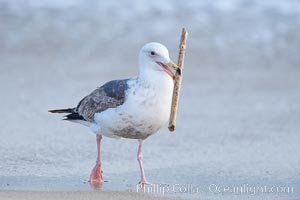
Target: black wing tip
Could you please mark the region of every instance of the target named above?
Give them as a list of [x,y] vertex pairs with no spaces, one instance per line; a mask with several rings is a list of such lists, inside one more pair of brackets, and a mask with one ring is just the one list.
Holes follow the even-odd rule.
[[64,116],[65,118],[61,120],[85,120],[82,116],[77,113],[72,113]]
[[53,113],[68,113],[70,114],[65,115],[63,119],[61,120],[86,120],[82,117],[84,116],[79,115],[75,110],[77,109],[73,108],[68,108],[66,109],[60,109],[48,110],[48,112]]
[[53,113],[70,113],[74,112],[74,108],[69,108],[65,109],[58,109],[48,110],[48,112]]

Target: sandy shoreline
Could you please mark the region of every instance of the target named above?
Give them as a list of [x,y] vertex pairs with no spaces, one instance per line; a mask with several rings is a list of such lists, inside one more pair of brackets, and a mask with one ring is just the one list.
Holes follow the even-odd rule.
[[0,199],[3,200],[15,200],[19,199],[26,200],[38,200],[42,199],[47,200],[75,200],[84,199],[91,200],[95,199],[100,200],[98,199],[114,200],[118,199],[119,200],[125,200],[129,199],[133,200],[135,199],[150,200],[166,199],[168,198],[158,197],[154,197],[147,195],[143,195],[138,193],[130,192],[107,192],[99,191],[89,192],[85,191],[77,192],[46,192],[18,191],[0,191]]
[[[0,121],[0,200],[13,199],[151,199],[171,198],[194,199],[300,199],[300,122],[300,61],[299,57],[300,41],[300,1],[294,0],[284,1],[236,0],[220,1],[198,0],[184,1],[129,1],[72,1],[0,0],[0,108],[2,117]],[[136,194],[136,186],[140,177],[136,155],[138,142],[134,140],[104,138],[102,149],[103,174],[106,181],[101,190],[94,190],[87,182],[96,158],[96,138],[86,127],[60,120],[62,116],[50,115],[47,110],[75,106],[86,95],[109,80],[128,78],[136,75],[138,70],[138,51],[145,43],[153,41],[161,42],[168,47],[172,60],[177,61],[178,44],[182,26],[186,27],[189,34],[176,132],[170,135],[167,126],[147,140],[143,151],[145,170],[148,180],[153,183],[173,186],[177,184],[184,186],[192,184],[200,189],[200,193]],[[244,187],[245,183],[248,188],[258,187],[279,188],[280,191],[229,193],[227,187]],[[293,193],[286,192],[285,188],[295,188]],[[212,186],[216,185],[225,191],[219,192]]]
[[[252,178],[243,179],[231,177],[215,176],[202,176],[194,177],[187,175],[189,177],[183,178],[175,182],[173,181],[163,183],[155,182],[144,188],[139,187],[139,185],[133,184],[134,176],[124,174],[125,180],[118,178],[113,178],[111,174],[105,183],[100,187],[96,188],[86,181],[78,177],[36,177],[32,176],[8,177],[0,176],[0,199],[19,199],[24,196],[27,199],[84,199],[92,199],[96,198],[113,199],[144,199],[171,199],[175,198],[186,199],[220,199],[224,200],[229,199],[246,199],[250,198],[261,199],[294,199],[300,196],[299,190],[300,184],[299,179],[281,179],[252,177]],[[196,169],[189,168],[188,170],[192,172]]]

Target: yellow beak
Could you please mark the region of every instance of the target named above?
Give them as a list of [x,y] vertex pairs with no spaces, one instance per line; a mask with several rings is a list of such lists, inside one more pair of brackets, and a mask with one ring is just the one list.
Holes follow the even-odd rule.
[[166,66],[175,70],[177,70],[181,68],[176,64],[174,62],[170,61],[170,62],[165,64]]

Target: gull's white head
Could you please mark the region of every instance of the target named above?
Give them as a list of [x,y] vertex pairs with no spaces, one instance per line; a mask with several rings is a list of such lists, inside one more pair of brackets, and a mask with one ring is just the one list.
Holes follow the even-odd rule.
[[169,53],[167,48],[163,45],[159,43],[153,42],[149,43],[148,43],[140,50],[139,57],[139,61],[140,73],[155,72],[161,73],[165,73],[168,75],[172,78],[174,78],[174,74],[172,70],[170,69],[174,69],[177,70],[178,66],[171,61],[169,57]]

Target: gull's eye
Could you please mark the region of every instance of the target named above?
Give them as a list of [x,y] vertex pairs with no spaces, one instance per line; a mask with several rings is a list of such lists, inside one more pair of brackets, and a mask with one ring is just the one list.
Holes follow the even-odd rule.
[[150,54],[152,56],[154,56],[156,53],[153,51],[151,51]]

